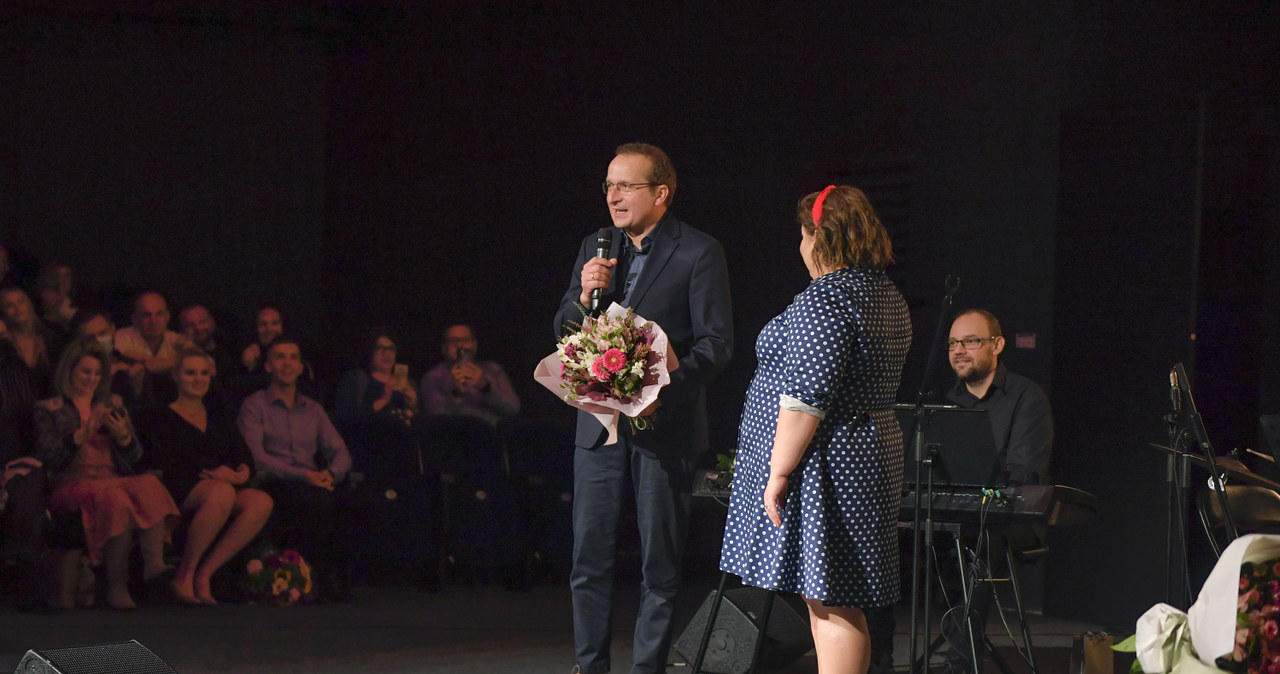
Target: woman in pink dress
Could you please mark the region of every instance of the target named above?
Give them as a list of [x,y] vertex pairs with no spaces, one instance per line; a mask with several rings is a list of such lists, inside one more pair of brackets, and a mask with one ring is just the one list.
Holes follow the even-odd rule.
[[114,609],[132,609],[136,606],[128,590],[129,547],[136,529],[142,554],[144,579],[151,580],[169,570],[162,559],[167,535],[179,516],[178,508],[162,483],[151,474],[134,475],[133,466],[143,455],[128,415],[118,397],[108,394],[109,357],[97,342],[80,341],[68,345],[55,371],[53,385],[59,396],[38,402],[35,411],[38,455],[55,487],[48,504],[53,511],[80,511],[85,532],[87,552],[93,564],[105,563],[108,586],[106,601]]

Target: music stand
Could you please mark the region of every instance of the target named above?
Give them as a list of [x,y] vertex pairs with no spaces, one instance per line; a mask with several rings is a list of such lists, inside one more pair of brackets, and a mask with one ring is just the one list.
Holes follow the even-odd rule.
[[[925,450],[933,452],[933,476],[932,484],[935,489],[972,488],[996,488],[1005,486],[1001,457],[996,445],[991,424],[986,409],[965,408],[951,405],[926,405],[930,420],[923,427]],[[905,426],[913,416],[914,406],[896,406],[899,421]],[[917,466],[914,461],[906,461],[904,468],[904,482],[915,482]]]
[[[918,639],[923,625],[922,643],[927,646],[923,659],[926,670],[931,640],[931,635],[932,569],[933,533],[938,527],[933,518],[934,491],[938,488],[953,490],[958,487],[989,487],[1003,484],[999,456],[986,410],[963,408],[953,405],[898,404],[894,406],[907,428],[914,424],[912,454],[906,457],[904,472],[913,482],[912,542],[913,550],[911,609],[911,642],[910,655],[913,671],[917,665]],[[971,655],[977,663],[977,646],[969,619],[969,592],[964,591],[964,611]],[[924,580],[923,617],[919,616],[919,557],[924,554]],[[955,530],[958,560],[963,565],[964,558],[959,546],[960,532]],[[921,497],[925,499],[923,525],[924,539],[921,543]]]

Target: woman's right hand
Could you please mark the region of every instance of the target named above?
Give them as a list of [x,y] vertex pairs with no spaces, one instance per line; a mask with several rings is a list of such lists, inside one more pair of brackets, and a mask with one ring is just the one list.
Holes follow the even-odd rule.
[[789,477],[784,475],[770,475],[764,493],[764,508],[768,517],[775,527],[781,526],[782,521],[780,511],[786,508],[786,499],[789,486]]

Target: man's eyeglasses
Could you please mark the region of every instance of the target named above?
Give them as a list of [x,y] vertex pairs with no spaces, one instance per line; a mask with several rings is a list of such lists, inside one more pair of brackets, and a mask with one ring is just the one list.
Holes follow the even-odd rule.
[[646,183],[619,182],[615,183],[606,181],[602,185],[602,190],[605,195],[608,195],[612,188],[617,187],[620,192],[624,194],[629,194],[642,187],[651,187],[659,185],[661,183],[644,182]]
[[948,351],[953,350],[959,343],[967,350],[974,350],[979,348],[985,342],[994,340],[998,336],[990,337],[968,337],[960,339],[948,339],[946,343],[946,347]]

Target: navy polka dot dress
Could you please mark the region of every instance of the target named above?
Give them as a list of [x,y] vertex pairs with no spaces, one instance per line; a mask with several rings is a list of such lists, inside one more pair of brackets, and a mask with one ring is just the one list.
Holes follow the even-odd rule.
[[[741,420],[731,501],[722,550],[721,569],[740,576],[747,585],[790,592],[834,606],[876,607],[896,603],[899,593],[899,567],[896,525],[903,469],[903,435],[892,410],[911,337],[910,315],[902,296],[883,271],[851,268],[832,272],[813,281],[782,314],[765,325],[756,342],[757,369],[749,388]],[[802,461],[792,475],[781,527],[774,527],[761,507],[780,404],[816,413],[823,419]]]

